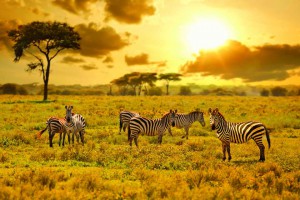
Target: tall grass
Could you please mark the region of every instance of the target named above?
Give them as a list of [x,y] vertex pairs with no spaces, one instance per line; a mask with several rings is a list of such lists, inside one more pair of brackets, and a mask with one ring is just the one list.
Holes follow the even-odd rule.
[[[46,103],[36,102],[37,96],[0,96],[0,199],[299,199],[300,193],[300,159],[299,154],[300,122],[298,97],[210,97],[204,96],[182,97],[143,97],[51,96],[51,100]],[[178,129],[173,129],[173,138],[168,132],[164,135],[162,145],[157,145],[157,137],[139,136],[140,148],[130,147],[127,141],[127,133],[119,134],[118,114],[121,108],[139,112],[142,116],[158,118],[171,109],[176,109],[184,114],[198,108],[205,112],[206,127],[202,127],[199,123],[194,123],[190,130],[190,136],[188,140],[181,138],[185,131]],[[207,111],[209,107],[218,107],[228,121],[236,122],[253,120],[262,122],[271,130],[271,149],[266,148],[266,162],[262,163],[258,162],[259,150],[254,141],[243,144],[231,144],[232,161],[223,163],[221,143],[210,129]],[[39,140],[35,139],[36,133],[46,126],[45,122],[51,116],[63,117],[65,113],[64,105],[74,105],[74,112],[82,114],[87,122],[86,143],[83,147],[81,144],[67,145],[63,148],[58,146],[58,136],[54,136],[54,148],[49,147],[48,135],[46,131]],[[266,138],[262,140],[267,147]]]

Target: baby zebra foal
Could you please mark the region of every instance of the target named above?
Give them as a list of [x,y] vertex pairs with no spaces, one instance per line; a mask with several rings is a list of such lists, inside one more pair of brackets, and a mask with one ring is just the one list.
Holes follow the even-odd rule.
[[[180,129],[183,128],[184,128],[186,133],[182,138],[186,137],[187,140],[188,138],[189,129],[194,122],[199,121],[200,123],[204,128],[205,124],[205,120],[204,122],[203,112],[198,111],[194,111],[187,114],[178,114],[178,112],[174,121],[175,123],[175,127]],[[171,131],[171,127],[168,128],[169,133],[173,136]]]
[[65,125],[66,129],[66,132],[64,132],[63,139],[63,144],[64,146],[65,135],[67,132],[68,136],[68,141],[70,145],[70,132],[72,132],[72,142],[74,145],[74,134],[76,137],[78,143],[79,141],[79,136],[83,145],[84,144],[84,140],[85,128],[86,125],[85,120],[83,116],[79,114],[76,114],[72,113],[73,106],[65,106],[66,111],[66,115],[65,117],[66,121]]
[[133,138],[137,148],[138,146],[138,141],[137,141],[139,134],[143,134],[143,133],[149,136],[153,136],[157,134],[158,134],[158,143],[161,144],[162,142],[162,138],[163,134],[170,125],[175,126],[174,119],[176,116],[177,110],[174,111],[170,110],[170,112],[166,114],[160,119],[155,119],[153,120],[141,117],[135,117],[131,118],[128,129],[128,138],[130,146],[132,146],[132,142]]
[[122,127],[124,132],[125,132],[127,127],[129,126],[130,119],[133,117],[137,117],[140,116],[138,113],[130,111],[121,111],[119,117],[120,127],[119,134],[121,134]]
[[65,125],[66,121],[66,119],[62,118],[51,117],[47,120],[46,124],[47,124],[46,128],[37,133],[37,138],[40,138],[41,136],[46,130],[48,127],[49,137],[49,143],[50,147],[53,147],[53,145],[52,141],[55,134],[55,133],[59,133],[59,146],[61,145],[61,141],[62,133],[65,133],[66,131]]
[[226,149],[228,154],[228,160],[231,160],[230,146],[230,142],[237,143],[244,143],[251,139],[253,139],[259,148],[260,150],[260,157],[259,161],[265,161],[265,157],[264,150],[265,148],[262,141],[263,134],[266,134],[267,141],[270,149],[270,140],[269,133],[266,127],[262,123],[258,122],[254,122],[250,121],[250,122],[237,123],[227,122],[224,117],[217,108],[213,110],[209,107],[210,119],[210,123],[212,130],[217,130],[217,137],[222,141],[223,155],[223,160],[226,160]]

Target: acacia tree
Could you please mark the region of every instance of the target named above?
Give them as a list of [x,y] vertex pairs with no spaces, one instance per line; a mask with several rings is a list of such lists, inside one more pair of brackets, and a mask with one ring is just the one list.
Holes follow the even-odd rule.
[[[66,23],[54,22],[40,22],[36,21],[25,25],[21,25],[16,29],[10,30],[8,33],[9,38],[14,42],[13,49],[14,49],[15,57],[14,61],[18,62],[24,54],[24,52],[28,53],[36,59],[36,62],[32,62],[28,64],[28,71],[39,69],[42,73],[44,85],[44,96],[43,101],[47,100],[48,94],[48,86],[50,71],[51,63],[52,59],[56,57],[62,50],[67,49],[80,49],[79,39],[81,39],[78,33],[74,29]],[[45,67],[44,60],[46,60],[46,65]]]
[[160,80],[166,80],[166,95],[169,95],[169,82],[172,81],[179,81],[182,79],[180,78],[182,75],[178,73],[167,73],[165,74],[160,74],[159,77]]

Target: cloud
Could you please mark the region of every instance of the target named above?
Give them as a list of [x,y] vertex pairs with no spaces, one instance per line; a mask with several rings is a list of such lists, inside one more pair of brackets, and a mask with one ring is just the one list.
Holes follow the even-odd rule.
[[11,20],[7,21],[0,21],[0,50],[5,49],[3,48],[12,49],[13,43],[9,38],[7,32],[8,31],[14,29],[16,29],[20,23],[19,21],[15,20]]
[[125,55],[125,62],[126,62],[128,66],[139,65],[151,65],[155,64],[159,67],[167,66],[166,65],[166,61],[154,61],[150,62],[148,59],[148,54],[142,53],[141,54],[134,56],[129,56]]
[[106,57],[103,61],[103,63],[112,63],[113,62],[113,58],[110,56],[106,56]]
[[105,0],[106,3],[105,8],[106,14],[106,19],[107,21],[111,19],[112,18],[120,22],[125,23],[132,24],[136,24],[141,22],[143,17],[147,15],[154,15],[155,11],[155,7],[150,4],[154,1],[150,0],[138,0],[140,1],[134,0],[121,0],[123,1],[117,0]]
[[181,68],[181,72],[185,74],[188,73],[200,73],[204,76],[219,76],[224,79],[240,78],[247,82],[254,82],[268,80],[282,80],[287,79],[290,75],[287,70],[297,69],[300,65],[300,45],[266,45],[250,48],[237,41],[228,41],[227,44],[213,51],[214,50],[201,51],[194,61],[186,62]]
[[30,11],[35,14],[38,15],[44,15],[42,16],[46,17],[50,16],[50,14],[46,12],[43,12],[40,8],[36,7],[32,8],[30,8]]
[[90,8],[89,10],[90,5],[97,2],[99,0],[53,0],[52,3],[52,4],[70,12],[74,14],[78,15],[83,12],[87,13],[90,12]]
[[79,58],[75,58],[72,56],[68,56],[64,57],[61,61],[63,63],[83,63],[84,61],[84,60]]
[[79,66],[85,70],[90,71],[88,70],[92,70],[99,69],[94,65],[96,64],[91,64],[87,65],[81,65]]
[[97,25],[93,23],[87,24],[89,25],[81,24],[75,26],[76,32],[77,30],[82,39],[80,40],[81,49],[80,51],[81,55],[93,57],[100,57],[108,55],[111,51],[114,51],[119,50],[128,45],[129,45],[129,43],[127,35],[122,37],[122,36],[117,33],[116,32],[112,27],[108,26],[98,29]]

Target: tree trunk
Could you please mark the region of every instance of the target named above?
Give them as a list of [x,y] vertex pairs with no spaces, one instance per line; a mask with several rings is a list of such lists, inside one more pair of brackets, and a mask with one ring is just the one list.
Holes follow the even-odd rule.
[[166,84],[166,95],[169,95],[169,84]]
[[46,73],[44,79],[44,97],[43,101],[46,101],[48,97],[48,86],[50,71],[50,60],[48,56],[49,55],[46,55],[47,61],[47,66]]
[[43,101],[46,101],[48,96],[48,79],[47,82],[45,80],[44,85],[44,96]]

